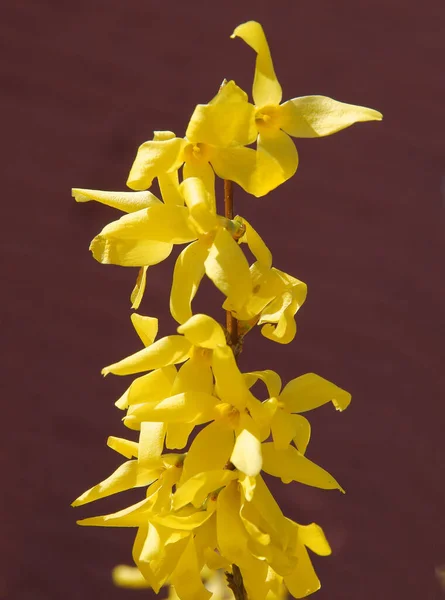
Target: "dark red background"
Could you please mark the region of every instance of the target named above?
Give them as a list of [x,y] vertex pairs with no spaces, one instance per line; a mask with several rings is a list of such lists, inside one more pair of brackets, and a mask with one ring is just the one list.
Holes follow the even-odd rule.
[[[285,98],[319,93],[382,110],[385,121],[360,125],[323,140],[297,140],[301,163],[296,177],[265,198],[255,199],[236,191],[236,209],[257,226],[273,251],[275,265],[306,281],[309,287],[308,301],[298,315],[299,334],[290,346],[278,346],[254,333],[242,357],[242,369],[276,368],[285,380],[313,370],[353,392],[352,406],[342,415],[327,406],[310,415],[314,433],[307,455],[334,473],[348,494],[277,484],[284,511],[299,522],[320,522],[332,543],[333,557],[314,559],[323,587],[316,600],[433,600],[443,595],[434,570],[445,562],[444,405],[442,370],[444,330],[443,243],[444,219],[444,52],[445,6],[443,1],[375,0],[192,2],[141,0],[15,1],[1,5],[2,174],[3,339],[2,520],[0,596],[9,600],[112,599],[147,597],[147,593],[114,589],[109,574],[116,562],[128,562],[134,531],[78,528],[75,519],[124,506],[139,495],[74,510],[68,504],[86,488],[108,475],[121,460],[104,445],[108,434],[125,435],[114,402],[128,381],[100,375],[100,367],[140,348],[129,321],[129,297],[136,271],[98,265],[88,253],[89,241],[117,212],[98,205],[75,205],[69,194],[71,186],[122,190],[137,147],[157,129],[170,129],[182,136],[195,103],[209,101],[225,76],[250,91],[255,54],[240,41],[228,39],[235,26],[248,19],[260,20],[266,29]],[[166,311],[173,260],[149,270],[149,285],[141,312],[161,317],[161,336],[174,332]],[[201,294],[197,307],[205,308],[206,297]]]

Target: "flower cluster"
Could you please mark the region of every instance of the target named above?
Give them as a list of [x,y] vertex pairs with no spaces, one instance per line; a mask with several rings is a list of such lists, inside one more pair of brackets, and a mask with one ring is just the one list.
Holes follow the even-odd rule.
[[[157,340],[158,319],[133,313],[130,318],[144,348],[102,369],[103,374],[138,375],[115,405],[125,412],[123,423],[138,434],[138,442],[110,436],[107,445],[126,459],[116,471],[75,500],[74,507],[132,488],[145,488],[142,500],[117,512],[80,521],[81,525],[134,527],[137,531],[133,549],[134,568],[119,566],[114,573],[116,584],[159,589],[169,584],[171,598],[193,600],[232,597],[221,577],[214,588],[209,582],[221,568],[228,574],[228,585],[239,598],[239,585],[251,600],[305,597],[320,587],[307,550],[326,556],[332,552],[320,526],[297,524],[282,513],[261,473],[280,478],[284,483],[297,482],[325,489],[342,489],[333,476],[305,456],[312,430],[304,413],[330,402],[340,411],[348,406],[351,394],[313,373],[298,376],[283,387],[279,374],[270,370],[242,373],[235,360],[239,350],[233,334],[208,315],[194,313],[191,305],[205,274],[224,295],[223,306],[236,326],[238,342],[256,324],[266,338],[287,345],[296,335],[295,315],[306,298],[306,284],[273,266],[272,253],[259,234],[243,216],[218,215],[215,191],[215,174],[227,182],[234,182],[251,194],[262,197],[295,174],[299,159],[291,137],[323,137],[360,121],[381,120],[380,112],[318,96],[300,97],[284,102],[261,24],[251,21],[236,28],[232,37],[241,37],[257,54],[252,96],[254,105],[234,81],[225,82],[210,103],[196,106],[183,139],[168,131],[155,132],[153,139],[140,145],[126,184],[134,191],[119,192],[73,189],[77,202],[97,201],[127,213],[104,227],[91,243],[92,254],[98,262],[140,268],[131,299],[133,308],[138,309],[146,286],[147,268],[168,259],[174,244],[185,245],[175,263],[170,298],[170,312],[178,324],[176,333]],[[157,178],[161,199],[147,190]],[[255,261],[250,265],[242,248],[246,243]]]

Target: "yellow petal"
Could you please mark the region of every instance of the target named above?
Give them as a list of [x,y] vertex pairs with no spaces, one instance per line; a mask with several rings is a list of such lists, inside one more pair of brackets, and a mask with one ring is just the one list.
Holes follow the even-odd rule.
[[211,317],[203,314],[196,314],[191,317],[183,324],[178,327],[177,331],[181,334],[193,345],[205,348],[213,349],[219,346],[226,346],[226,340],[224,332],[220,324]]
[[142,422],[140,430],[139,444],[138,463],[140,467],[153,468],[153,465],[157,465],[163,451],[166,428],[164,423],[156,422]]
[[90,245],[90,250],[97,261],[103,264],[112,264],[130,267],[137,267],[148,266],[160,263],[170,255],[173,247],[170,243],[146,240],[127,240],[109,239],[99,234],[92,241]]
[[[77,521],[77,524],[84,526],[119,527],[139,527],[143,522],[147,520],[148,508],[152,498],[146,498],[141,501],[124,509],[114,513],[84,519]],[[133,461],[132,462],[137,463],[137,461]]]
[[261,444],[258,438],[246,429],[243,429],[237,437],[235,443],[234,449],[230,458],[230,462],[239,470],[249,476],[254,477],[260,473],[262,466],[262,461]]
[[181,366],[174,381],[171,391],[171,396],[183,392],[201,392],[211,394],[213,390],[213,376],[210,365],[211,361],[208,351],[194,348],[190,359]]
[[252,93],[255,104],[260,107],[269,104],[280,104],[282,96],[282,92],[281,87],[276,77],[272,61],[268,44],[262,26],[258,23],[254,21],[249,21],[238,26],[233,33],[231,37],[241,37],[257,54],[253,87]]
[[244,377],[249,379],[247,380],[251,382],[249,387],[255,383],[259,379],[264,382],[268,390],[269,398],[278,397],[280,393],[281,387],[281,377],[275,371],[269,370],[264,370],[262,371],[256,371],[244,374]]
[[295,570],[289,575],[284,577],[285,584],[290,594],[295,598],[303,598],[317,591],[321,586],[320,582],[316,574],[308,554],[305,548],[302,544],[299,544],[297,550],[297,557],[298,561]]
[[158,319],[153,317],[149,317],[140,315],[136,313],[132,313],[130,317],[134,328],[135,328],[136,332],[146,347],[152,344],[158,332]]
[[299,413],[314,409],[331,401],[337,410],[341,411],[346,409],[350,403],[351,399],[351,394],[325,379],[313,373],[308,373],[292,380],[285,386],[280,397],[286,408],[290,412],[294,412]]
[[131,308],[134,309],[138,309],[142,300],[143,295],[145,291],[146,285],[146,277],[148,266],[144,266],[140,268],[134,289],[133,289],[131,294],[130,299],[132,303]]
[[238,474],[234,471],[220,469],[199,473],[190,478],[182,485],[178,488],[173,497],[173,509],[177,510],[190,503],[195,507],[198,508],[203,504],[209,494],[215,490],[223,487],[231,480],[237,479]]
[[298,536],[300,541],[318,555],[327,556],[331,554],[332,552],[331,548],[327,540],[321,527],[314,523],[305,526],[301,525],[298,526]]
[[120,361],[102,369],[102,375],[113,373],[117,375],[124,375],[157,369],[170,365],[182,362],[186,359],[191,348],[191,343],[182,336],[177,335],[173,335],[162,338],[151,345]]
[[117,565],[112,572],[112,579],[115,586],[130,589],[138,589],[149,588],[150,586],[149,582],[144,578],[138,568],[125,565]]
[[138,456],[138,443],[136,442],[113,436],[109,436],[107,440],[107,446],[129,459]]
[[150,187],[154,178],[160,174],[172,172],[178,169],[183,164],[183,149],[187,143],[183,138],[164,139],[163,140],[147,141],[140,146],[130,172],[127,182],[128,187],[134,190],[144,190]]
[[284,182],[283,169],[279,162],[273,158],[265,151],[259,152],[250,148],[238,146],[233,147],[216,149],[212,157],[211,162],[216,174],[221,178],[233,181],[242,187],[246,192],[260,198]]
[[181,600],[208,600],[212,595],[204,586],[200,575],[201,565],[199,565],[193,538],[192,535],[171,577],[171,582]]
[[271,430],[275,448],[278,450],[285,450],[292,440],[296,435],[295,424],[290,418],[289,414],[279,408],[274,415],[271,424]]
[[[202,169],[194,169],[188,168],[186,177],[182,183],[180,189],[189,210],[189,219],[195,230],[201,234],[206,234],[213,231],[217,227],[219,222],[216,216],[214,193],[214,183],[209,187],[209,181],[205,182],[208,178]],[[195,175],[200,172],[203,177],[203,180]],[[214,181],[214,175],[212,175],[212,181]],[[210,169],[212,168],[206,163]]]
[[295,137],[306,138],[327,136],[358,122],[381,120],[383,115],[379,112],[369,108],[343,103],[324,96],[305,96],[285,102],[280,108],[280,119],[282,128],[290,135]]
[[99,235],[107,239],[142,241],[146,240],[177,244],[187,243],[197,238],[195,231],[191,228],[188,220],[189,212],[187,208],[183,206],[159,204],[124,216],[117,220],[110,223],[104,227]]
[[263,155],[269,159],[272,159],[279,166],[280,176],[277,175],[277,180],[281,179],[280,183],[289,180],[295,173],[298,166],[298,154],[294,143],[286,132],[279,130],[268,133],[261,133],[258,137],[257,147],[258,153]]
[[141,469],[138,464],[138,460],[132,460],[124,463],[111,475],[106,479],[85,492],[72,503],[72,506],[78,506],[136,487],[146,486],[150,484],[158,478],[160,471],[159,469]]
[[294,443],[298,450],[301,454],[305,454],[308,444],[310,440],[311,432],[311,427],[310,423],[306,418],[301,415],[289,415],[289,419],[293,420],[295,431],[295,435],[293,439]]
[[269,269],[272,265],[272,255],[269,249],[266,245],[261,237],[245,218],[242,218],[242,222],[245,226],[246,230],[240,241],[242,243],[247,243],[250,250],[262,267]]
[[244,146],[253,142],[257,135],[254,118],[255,112],[254,106],[248,103],[247,94],[232,81],[228,81],[210,103],[197,105],[190,120],[186,133],[186,138],[194,143],[205,143],[219,148],[236,144]]
[[218,232],[212,245],[208,256],[205,262],[205,268],[207,276],[211,279],[217,288],[226,296],[236,309],[241,308],[246,301],[252,291],[249,266],[246,258],[239,246],[226,229],[220,229]]
[[196,294],[203,276],[205,272],[204,263],[208,255],[209,249],[206,245],[199,241],[195,241],[188,245],[181,253],[178,257],[175,264],[170,300],[170,310],[173,317],[179,324],[183,323],[192,316],[191,303]]
[[131,416],[137,418],[142,421],[148,421],[172,423],[179,423],[183,422],[197,424],[201,424],[211,420],[216,417],[215,407],[218,402],[218,398],[209,394],[201,392],[184,392],[164,399],[158,402],[147,402],[137,405],[131,406]]
[[149,191],[131,192],[121,192],[94,190],[74,188],[72,191],[72,195],[77,202],[82,202],[95,201],[122,211],[128,213],[134,212],[157,204],[161,204],[160,200]]
[[[201,160],[197,161],[191,160],[187,160],[187,154],[186,156],[186,161],[183,168],[183,174],[184,182],[191,178],[198,179],[203,185],[208,195],[213,207],[213,212],[215,212],[216,203],[215,194],[215,175],[210,163],[206,160]],[[213,215],[213,221],[215,218]]]
[[134,380],[127,390],[115,404],[119,408],[123,410],[129,406],[140,403],[158,401],[171,395],[172,386],[176,377],[176,368],[172,365],[170,366],[157,369],[149,373]]
[[263,470],[273,476],[280,477],[284,484],[293,481],[297,481],[304,484],[325,489],[338,489],[343,492],[344,491],[335,479],[326,471],[308,459],[290,445],[284,450],[276,450],[273,443],[262,443],[263,463]]
[[188,443],[188,439],[195,426],[194,424],[186,423],[168,423],[167,429],[166,442],[166,447],[169,449],[181,449],[185,447]]
[[201,472],[224,469],[228,462],[234,445],[234,435],[233,430],[224,423],[220,421],[215,421],[207,426],[199,432],[193,441],[184,461],[182,477],[180,481],[181,485],[191,477]]
[[219,398],[223,401],[234,406],[239,410],[244,410],[248,400],[252,396],[248,388],[243,376],[239,370],[231,348],[227,346],[222,347],[218,347],[213,351],[212,367],[216,382],[216,392]]

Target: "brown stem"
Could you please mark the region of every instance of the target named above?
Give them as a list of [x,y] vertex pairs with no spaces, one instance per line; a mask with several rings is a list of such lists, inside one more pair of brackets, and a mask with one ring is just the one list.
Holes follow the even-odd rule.
[[[230,337],[231,346],[235,350],[237,347],[239,341],[238,330],[238,323],[236,319],[230,311],[226,311],[226,327]],[[224,180],[224,197],[225,217],[231,220],[233,219],[233,183],[229,180]]]
[[232,591],[236,600],[248,600],[247,594],[244,586],[242,576],[239,567],[233,563],[232,568],[232,573],[226,572],[228,586]]

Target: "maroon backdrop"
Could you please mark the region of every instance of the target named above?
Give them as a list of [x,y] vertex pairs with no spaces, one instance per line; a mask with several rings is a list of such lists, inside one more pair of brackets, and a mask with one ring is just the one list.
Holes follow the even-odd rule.
[[[323,584],[316,600],[440,599],[443,595],[434,570],[445,562],[444,408],[442,375],[444,328],[443,257],[444,201],[440,191],[444,175],[444,46],[445,6],[442,0],[347,0],[300,2],[293,0],[224,2],[132,0],[14,1],[2,4],[1,44],[3,232],[3,342],[2,517],[0,597],[17,600],[148,597],[146,593],[113,589],[109,572],[116,562],[129,562],[133,530],[78,528],[75,519],[127,505],[127,496],[76,510],[68,505],[78,494],[110,473],[121,460],[105,446],[106,436],[126,433],[113,403],[128,381],[100,375],[100,367],[140,348],[129,321],[129,297],[136,271],[98,265],[88,253],[89,240],[118,213],[95,204],[76,205],[70,197],[71,186],[122,190],[137,147],[159,128],[182,134],[195,104],[211,99],[223,78],[232,78],[250,92],[255,54],[240,41],[228,39],[235,25],[253,18],[264,23],[285,98],[317,93],[382,110],[385,121],[360,125],[323,140],[297,140],[301,163],[297,176],[267,197],[255,200],[236,190],[236,210],[254,222],[272,249],[276,266],[308,282],[308,299],[298,316],[299,333],[291,346],[278,346],[256,334],[247,339],[242,369],[276,368],[286,380],[308,371],[317,372],[353,392],[353,403],[343,415],[326,406],[312,414],[313,436],[307,455],[334,473],[348,494],[276,484],[285,513],[301,522],[317,521],[324,527],[333,548],[333,557],[313,559]],[[150,269],[148,289],[141,311],[161,317],[161,335],[174,332],[166,310],[173,262]],[[206,306],[202,293],[197,306]]]

